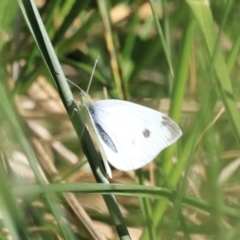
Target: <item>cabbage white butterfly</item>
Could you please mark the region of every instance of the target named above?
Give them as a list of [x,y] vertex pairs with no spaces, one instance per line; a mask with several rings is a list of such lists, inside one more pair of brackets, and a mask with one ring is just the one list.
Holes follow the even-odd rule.
[[[182,131],[172,119],[166,115],[157,111],[131,102],[120,100],[101,100],[93,103],[89,95],[81,90],[81,98],[80,115],[84,124],[90,132],[95,142],[98,146],[104,162],[105,169],[109,177],[112,177],[111,170],[108,162],[117,169],[124,171],[133,170],[140,168],[150,162],[165,148],[173,143],[182,135]],[[96,63],[95,62],[94,68],[95,70]],[[91,76],[90,83],[92,78]]]

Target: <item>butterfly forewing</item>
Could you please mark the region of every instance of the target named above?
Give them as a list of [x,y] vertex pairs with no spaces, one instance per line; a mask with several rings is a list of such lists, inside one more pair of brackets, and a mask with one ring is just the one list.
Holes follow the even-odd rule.
[[[162,150],[176,141],[181,136],[182,132],[176,123],[166,115],[146,107],[129,102],[118,100],[103,100],[95,103],[91,106],[92,110],[90,112],[97,131],[97,137],[103,148],[107,160],[117,169],[126,171],[130,170],[137,169],[152,161]],[[105,132],[103,133],[100,129],[101,129]]]

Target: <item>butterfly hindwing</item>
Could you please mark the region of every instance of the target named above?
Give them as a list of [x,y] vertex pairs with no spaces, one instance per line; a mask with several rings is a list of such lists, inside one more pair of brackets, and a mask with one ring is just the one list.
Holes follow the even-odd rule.
[[112,178],[112,174],[110,166],[108,164],[106,154],[103,146],[101,141],[102,141],[103,136],[99,131],[96,124],[93,119],[93,113],[92,104],[85,104],[85,103],[81,105],[80,110],[82,120],[85,125],[90,133],[94,140],[95,144],[97,144],[99,150],[100,150],[107,175],[111,178]]

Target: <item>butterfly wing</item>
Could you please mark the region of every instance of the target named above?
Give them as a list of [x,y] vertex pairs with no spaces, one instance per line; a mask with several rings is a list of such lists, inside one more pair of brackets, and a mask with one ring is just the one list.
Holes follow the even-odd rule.
[[126,171],[140,168],[153,160],[162,150],[176,141],[181,136],[182,132],[176,123],[166,115],[154,110],[140,105],[125,101],[119,100],[102,100],[93,104],[89,109],[91,115],[97,131],[97,137],[103,148],[106,158],[111,165],[120,170]]

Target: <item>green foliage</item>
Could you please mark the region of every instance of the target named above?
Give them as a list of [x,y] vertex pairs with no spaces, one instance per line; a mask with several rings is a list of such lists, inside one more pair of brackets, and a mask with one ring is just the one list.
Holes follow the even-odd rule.
[[[0,239],[48,239],[104,239],[102,233],[106,238],[135,239],[220,239],[233,240],[239,237],[239,172],[240,168],[239,151],[240,136],[239,89],[240,84],[238,61],[240,45],[239,16],[240,2],[212,0],[211,5],[205,0],[167,1],[118,1],[61,1],[42,1],[18,0],[18,4],[12,1],[0,1],[0,38],[1,63],[0,72],[0,130],[1,134],[0,147],[0,211],[3,216],[0,221]],[[126,99],[167,112],[181,127],[183,135],[179,141],[159,155],[150,168],[146,167],[131,175],[115,170],[110,184],[104,176],[102,166],[88,133],[83,128],[79,115],[74,112],[79,98],[79,90],[67,83],[65,76],[83,89],[87,88],[94,62],[99,55],[100,57],[90,90],[93,99],[110,98]],[[108,229],[105,233],[93,223],[104,223]],[[90,172],[86,170],[86,155],[91,167]],[[129,227],[142,231],[128,233]],[[106,205],[97,197],[102,194]],[[113,225],[117,231],[114,235],[111,230]]]

